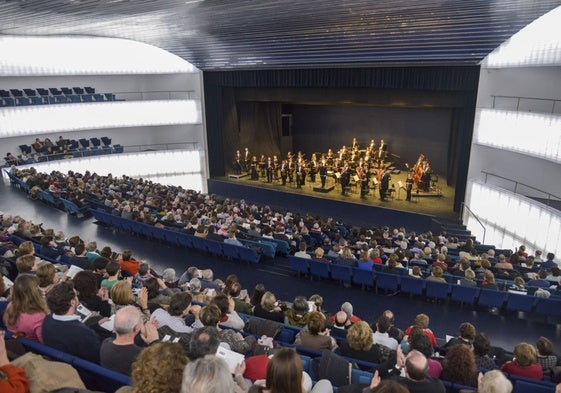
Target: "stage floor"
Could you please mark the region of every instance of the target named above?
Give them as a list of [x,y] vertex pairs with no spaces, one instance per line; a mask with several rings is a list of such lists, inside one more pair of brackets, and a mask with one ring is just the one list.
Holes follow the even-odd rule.
[[446,185],[442,176],[435,184],[442,196],[438,196],[435,192],[433,196],[416,196],[415,188],[414,186],[411,201],[405,201],[406,193],[404,189],[399,190],[398,182],[405,184],[407,174],[403,172],[399,174],[391,174],[390,188],[394,185],[396,191],[392,193],[393,197],[385,201],[381,201],[378,188],[369,191],[365,198],[361,198],[359,186],[353,187],[343,197],[340,184],[336,183],[334,178],[327,177],[326,188],[334,186],[333,190],[327,193],[313,191],[313,187],[322,187],[317,175],[316,182],[311,184],[308,180],[302,188],[298,189],[295,182],[283,186],[280,181],[268,183],[264,177],[257,180],[251,180],[249,176],[237,177],[228,176],[216,178],[220,180],[251,187],[258,187],[285,192],[305,195],[320,198],[359,204],[428,215],[453,219],[458,219],[458,213],[453,211],[455,189]]

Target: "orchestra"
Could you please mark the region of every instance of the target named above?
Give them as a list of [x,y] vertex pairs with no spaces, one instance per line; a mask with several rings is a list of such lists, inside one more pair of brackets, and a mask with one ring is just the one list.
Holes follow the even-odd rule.
[[[341,187],[341,194],[345,195],[350,185],[356,185],[360,191],[360,197],[364,199],[369,193],[371,176],[377,176],[373,183],[379,185],[380,199],[385,201],[388,195],[391,172],[387,169],[390,164],[387,160],[389,155],[387,144],[382,138],[377,146],[374,138],[361,149],[357,139],[353,138],[352,142],[349,146],[343,145],[336,153],[330,148],[326,153],[314,152],[308,160],[305,154],[300,151],[295,155],[289,152],[282,158],[276,155],[268,156],[261,154],[258,160],[256,155],[250,155],[249,148],[245,147],[243,152],[236,150],[233,160],[233,169],[235,174],[249,173],[252,180],[266,179],[267,183],[280,182],[284,187],[287,183],[299,189],[306,184],[306,178],[314,185],[319,174],[322,189],[326,188],[327,178],[332,177]],[[407,201],[411,200],[412,189],[415,185],[418,191],[430,192],[432,171],[429,163],[424,154],[420,154],[416,163],[409,171],[406,182]]]

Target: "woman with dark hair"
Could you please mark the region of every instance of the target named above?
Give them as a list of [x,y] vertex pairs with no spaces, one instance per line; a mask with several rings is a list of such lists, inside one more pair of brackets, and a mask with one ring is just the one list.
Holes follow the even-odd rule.
[[443,365],[443,369],[440,378],[454,383],[468,386],[477,387],[478,381],[478,371],[473,352],[470,348],[465,345],[455,345],[448,350],[446,358]]
[[169,305],[173,291],[170,290],[161,279],[151,277],[144,280],[143,285],[147,289],[148,293],[148,303],[150,307],[159,307],[163,305]]
[[12,289],[11,300],[4,314],[4,323],[8,330],[14,333],[20,334],[29,339],[43,343],[42,332],[42,323],[45,317],[49,312],[47,305],[38,286],[38,280],[35,276],[26,274],[17,276]]
[[324,315],[316,311],[314,311],[309,314],[306,325],[307,329],[302,329],[296,336],[294,344],[320,351],[324,349],[328,349],[333,351],[338,347],[333,337],[331,337],[329,329],[325,329],[325,319]]
[[492,349],[490,341],[484,333],[476,334],[473,344],[473,349],[476,363],[478,370],[492,370],[497,368],[497,365],[491,355]]
[[230,329],[222,329],[219,325],[221,314],[220,309],[213,303],[202,308],[199,315],[200,320],[203,325],[206,326],[216,327],[218,331],[218,337],[220,341],[228,344],[233,351],[240,353],[244,355],[246,354],[250,347],[250,341],[256,341],[252,336],[248,336],[247,342],[240,333]]
[[471,348],[472,347],[472,343],[475,337],[476,332],[475,328],[470,322],[465,322],[460,325],[459,330],[459,335],[451,339],[445,344],[444,348],[448,349],[456,345],[465,345]]
[[218,294],[212,299],[210,304],[214,304],[220,309],[221,313],[220,320],[220,324],[224,326],[231,327],[235,329],[242,330],[245,325],[244,321],[241,318],[235,310],[235,304],[233,299],[231,296],[227,296],[223,294]]
[[293,326],[302,327],[306,326],[307,321],[308,317],[309,307],[306,298],[303,296],[296,296],[293,303],[292,308],[286,311],[286,317],[288,324]]
[[550,340],[542,336],[536,341],[537,355],[536,360],[542,367],[543,371],[549,375],[551,373],[551,369],[557,365],[558,359],[554,352],[553,344]]
[[[249,393],[305,393],[309,390],[304,386],[303,369],[301,359],[294,349],[288,348],[283,348],[276,352],[268,363],[266,370],[265,386],[254,385],[249,389]],[[332,392],[333,388],[328,380],[319,380],[313,388],[310,393],[323,393]]]
[[256,285],[252,296],[250,302],[253,306],[256,306],[261,303],[261,300],[266,291],[265,288],[264,284],[260,283]]
[[111,306],[109,302],[109,293],[107,288],[100,288],[98,284],[99,282],[96,274],[91,271],[84,271],[77,272],[73,279],[74,287],[78,293],[78,298],[83,305],[91,311],[97,311],[104,317],[111,317]]

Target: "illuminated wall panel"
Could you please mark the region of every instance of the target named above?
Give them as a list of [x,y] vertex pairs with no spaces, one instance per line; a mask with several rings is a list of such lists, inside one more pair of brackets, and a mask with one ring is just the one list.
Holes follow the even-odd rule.
[[[526,245],[529,249],[538,249],[558,255],[561,251],[561,241],[559,231],[561,227],[561,212],[543,205],[537,204],[533,201],[523,196],[476,182],[469,182],[465,202],[486,228],[485,239],[485,244],[494,244],[499,248],[513,249],[522,244]],[[468,228],[478,239],[483,240],[483,229],[474,217],[464,211],[463,221]]]

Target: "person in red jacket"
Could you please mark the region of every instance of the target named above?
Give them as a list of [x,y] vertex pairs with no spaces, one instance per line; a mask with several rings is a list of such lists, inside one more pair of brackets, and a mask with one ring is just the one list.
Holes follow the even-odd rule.
[[504,363],[501,367],[500,370],[506,373],[528,378],[539,380],[543,380],[543,370],[540,364],[536,362],[536,349],[530,344],[523,342],[515,346],[514,352],[515,360]]
[[25,370],[16,367],[10,364],[8,357],[4,339],[5,335],[5,331],[0,331],[0,371],[7,376],[0,379],[0,392],[7,393],[25,393],[29,392],[29,381],[27,380]]

